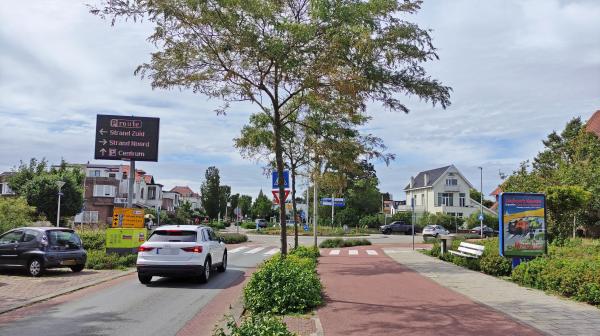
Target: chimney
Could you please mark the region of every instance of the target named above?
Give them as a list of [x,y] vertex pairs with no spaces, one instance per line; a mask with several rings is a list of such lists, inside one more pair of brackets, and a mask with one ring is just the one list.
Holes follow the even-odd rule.
[[413,176],[411,176],[409,187],[412,189],[414,185],[414,182],[415,180]]
[[427,186],[429,183],[429,177],[427,173],[425,173],[424,176],[424,186]]

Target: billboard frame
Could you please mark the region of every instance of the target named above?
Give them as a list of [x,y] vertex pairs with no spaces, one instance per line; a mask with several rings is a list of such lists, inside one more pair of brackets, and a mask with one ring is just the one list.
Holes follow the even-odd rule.
[[[548,250],[547,218],[547,199],[545,194],[541,193],[508,192],[499,194],[498,221],[499,219],[499,252],[501,256],[508,257],[515,259],[528,258],[532,258],[540,255],[547,254]],[[507,255],[505,238],[505,225],[509,224],[505,222],[505,201],[507,196],[518,196],[525,197],[532,196],[537,198],[541,197],[543,201],[544,221],[543,227],[544,241],[543,253],[522,255],[511,252]]]

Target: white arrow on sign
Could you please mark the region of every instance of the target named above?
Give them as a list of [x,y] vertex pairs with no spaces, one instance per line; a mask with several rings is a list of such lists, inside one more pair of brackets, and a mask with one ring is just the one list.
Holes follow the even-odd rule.
[[103,139],[100,141],[98,142],[102,144],[102,145],[106,145],[107,143],[108,142],[104,139]]
[[100,135],[105,135],[103,134],[108,132],[102,129],[99,130]]
[[100,149],[99,151],[102,155],[103,157],[105,155],[106,151],[104,148]]

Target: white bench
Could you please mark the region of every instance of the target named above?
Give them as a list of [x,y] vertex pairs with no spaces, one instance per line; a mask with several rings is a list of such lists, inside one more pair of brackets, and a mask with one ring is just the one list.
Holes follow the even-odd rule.
[[477,258],[481,257],[484,251],[485,247],[480,245],[468,243],[466,242],[461,242],[458,248],[458,251],[453,250],[449,250],[448,252],[454,255],[456,255],[468,258]]

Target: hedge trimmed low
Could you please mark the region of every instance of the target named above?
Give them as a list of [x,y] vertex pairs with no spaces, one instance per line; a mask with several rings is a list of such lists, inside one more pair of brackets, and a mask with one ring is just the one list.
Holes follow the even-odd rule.
[[295,334],[289,331],[286,325],[280,318],[268,315],[250,315],[242,320],[239,326],[230,315],[227,319],[227,328],[230,332],[227,332],[222,328],[217,329],[213,334],[215,336],[272,336],[294,336]]
[[277,254],[264,263],[251,277],[244,289],[244,300],[246,308],[253,314],[276,314],[303,313],[321,304],[322,300],[321,292],[322,286],[316,271],[316,259],[304,258],[291,254],[284,258]]
[[335,238],[333,239],[328,239],[322,242],[319,246],[319,247],[324,248],[334,248],[351,247],[356,246],[371,245],[370,241],[366,239],[349,239]]
[[224,238],[223,239],[226,244],[236,244],[245,242],[249,241],[247,235],[238,233],[217,233],[218,237]]

